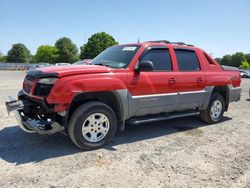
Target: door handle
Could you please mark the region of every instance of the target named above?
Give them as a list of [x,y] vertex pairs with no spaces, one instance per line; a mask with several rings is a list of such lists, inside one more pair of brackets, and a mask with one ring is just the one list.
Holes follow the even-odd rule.
[[174,78],[169,78],[168,81],[168,83],[172,84],[176,83],[176,79]]
[[196,80],[197,83],[202,83],[203,81],[204,80],[200,77],[199,76]]

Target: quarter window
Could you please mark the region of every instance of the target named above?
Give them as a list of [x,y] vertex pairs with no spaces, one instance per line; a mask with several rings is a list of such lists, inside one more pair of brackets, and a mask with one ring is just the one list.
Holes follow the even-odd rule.
[[200,71],[200,67],[198,59],[196,54],[195,51],[190,50],[176,49],[175,48],[175,52],[179,69],[179,71]]
[[213,61],[212,62],[211,57],[207,56],[209,55],[204,52],[204,55],[207,61],[210,65],[215,65]]
[[172,69],[171,59],[170,57],[169,50],[167,49],[150,49],[141,59],[141,61],[151,61],[153,64],[154,71],[171,71]]

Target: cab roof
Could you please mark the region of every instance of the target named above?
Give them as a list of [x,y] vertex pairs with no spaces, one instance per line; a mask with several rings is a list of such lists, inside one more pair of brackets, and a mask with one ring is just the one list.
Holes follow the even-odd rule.
[[191,44],[187,44],[183,42],[172,42],[165,40],[158,40],[154,41],[149,41],[137,43],[134,43],[135,46],[135,44],[145,46],[154,45],[158,46],[162,45],[178,47],[183,47],[192,49],[196,48],[195,46]]

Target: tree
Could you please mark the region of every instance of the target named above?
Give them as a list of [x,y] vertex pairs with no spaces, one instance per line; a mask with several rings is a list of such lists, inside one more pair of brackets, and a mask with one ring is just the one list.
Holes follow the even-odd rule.
[[7,56],[3,55],[0,51],[0,62],[6,62],[7,60]]
[[222,57],[224,58],[221,59],[221,65],[224,65],[231,66],[232,58],[232,56],[230,55],[226,55]]
[[250,64],[250,54],[245,54],[245,58],[248,63]]
[[2,62],[2,59],[3,55],[0,51],[0,62]]
[[241,69],[249,69],[250,67],[249,63],[246,61],[242,61],[240,66],[238,67]]
[[95,57],[100,53],[105,50],[105,49],[114,45],[118,44],[118,42],[110,35],[104,32],[99,32],[101,33],[96,33],[91,36],[88,40],[88,41],[85,45],[81,47],[81,51],[80,58],[83,59],[91,59]]
[[9,62],[24,63],[28,63],[30,60],[30,53],[26,46],[24,44],[19,43],[12,45],[12,48],[8,51],[7,56],[7,61]]
[[55,46],[58,50],[57,55],[58,53],[58,57],[56,61],[59,62],[72,63],[78,60],[78,56],[77,55],[78,51],[77,47],[69,38],[63,37],[56,41]]
[[38,63],[35,57],[35,55],[31,55],[30,59],[30,63]]
[[4,55],[0,57],[0,62],[7,62],[7,57],[8,56]]
[[35,58],[35,61],[40,62],[42,62],[55,63],[58,57],[58,53],[57,55],[58,49],[56,47],[48,45],[40,45],[42,46],[38,47],[37,51],[34,58]]
[[220,64],[221,64],[221,60],[223,59],[219,58],[215,58],[215,61],[219,63]]
[[245,60],[245,57],[243,53],[242,52],[238,52],[232,55],[231,63],[231,66],[238,67],[242,64],[240,63]]

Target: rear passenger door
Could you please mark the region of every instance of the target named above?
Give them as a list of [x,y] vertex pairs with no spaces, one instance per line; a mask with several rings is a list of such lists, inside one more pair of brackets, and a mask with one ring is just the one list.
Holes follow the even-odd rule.
[[203,71],[202,70],[201,65],[195,50],[190,49],[176,48],[174,50],[178,67],[178,72],[176,76],[176,80],[178,87],[179,100],[178,103],[176,110],[178,111],[194,109],[195,108],[199,108],[203,103],[205,95],[205,76]]

